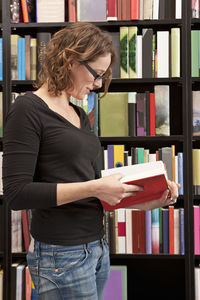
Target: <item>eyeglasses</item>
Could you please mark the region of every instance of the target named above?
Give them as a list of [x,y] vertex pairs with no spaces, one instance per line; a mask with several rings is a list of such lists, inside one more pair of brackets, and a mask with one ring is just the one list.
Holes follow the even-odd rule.
[[80,63],[83,64],[87,69],[93,76],[94,77],[94,81],[99,80],[105,81],[109,77],[108,74],[99,75],[101,74],[99,74],[85,62]]

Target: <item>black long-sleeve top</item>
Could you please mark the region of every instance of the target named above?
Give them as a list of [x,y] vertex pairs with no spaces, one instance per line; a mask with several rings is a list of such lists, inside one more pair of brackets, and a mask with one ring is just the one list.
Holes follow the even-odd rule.
[[34,94],[30,93],[18,97],[8,113],[4,130],[3,147],[3,180],[4,198],[9,204],[11,208],[16,210],[23,209],[32,209],[32,216],[31,233],[33,237],[39,241],[53,244],[66,245],[76,245],[89,242],[103,237],[103,226],[102,222],[103,214],[103,210],[100,201],[96,198],[92,198],[83,199],[59,206],[57,206],[56,192],[58,183],[82,182],[98,178],[97,167],[97,159],[100,148],[100,143],[97,137],[91,132],[88,117],[80,107],[73,106],[81,119],[81,129],[74,126],[62,116],[51,110],[43,100]]

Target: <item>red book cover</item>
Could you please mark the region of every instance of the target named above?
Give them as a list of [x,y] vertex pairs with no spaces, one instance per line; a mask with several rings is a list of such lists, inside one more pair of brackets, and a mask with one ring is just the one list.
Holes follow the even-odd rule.
[[76,0],[68,0],[68,16],[69,14],[68,21],[71,22],[76,22]]
[[110,21],[117,20],[117,0],[107,0],[107,20]]
[[149,97],[150,103],[150,136],[155,136],[155,95],[154,93],[150,93],[150,99]]
[[140,1],[138,0],[129,0],[131,1],[130,4],[130,18],[133,20],[139,20],[140,18]]
[[109,169],[103,170],[101,172],[103,177],[113,174],[120,173],[124,175],[124,176],[121,180],[122,183],[138,185],[143,186],[144,190],[137,192],[135,196],[128,197],[122,199],[120,203],[114,206],[110,205],[103,201],[101,201],[103,208],[107,211],[124,207],[128,207],[137,203],[140,203],[148,201],[155,200],[161,197],[164,191],[168,188],[167,183],[167,178],[168,178],[166,169],[162,161],[156,161],[152,162],[128,166]]
[[174,254],[174,206],[169,206],[169,254]]

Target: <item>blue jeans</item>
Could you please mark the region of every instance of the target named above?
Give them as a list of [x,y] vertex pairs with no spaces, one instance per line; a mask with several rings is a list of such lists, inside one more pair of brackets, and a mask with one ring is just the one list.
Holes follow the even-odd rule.
[[103,300],[104,296],[104,289],[109,276],[110,268],[109,250],[104,238],[90,243],[76,246],[60,246],[47,244],[42,242],[34,241],[34,248],[33,252],[29,250],[27,256],[27,260],[32,279],[37,292],[42,300],[79,300],[77,299],[86,300]]

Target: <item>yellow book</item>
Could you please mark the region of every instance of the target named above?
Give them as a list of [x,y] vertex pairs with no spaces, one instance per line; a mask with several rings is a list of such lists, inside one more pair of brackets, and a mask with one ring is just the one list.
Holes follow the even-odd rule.
[[114,167],[120,167],[124,166],[124,145],[114,145]]

